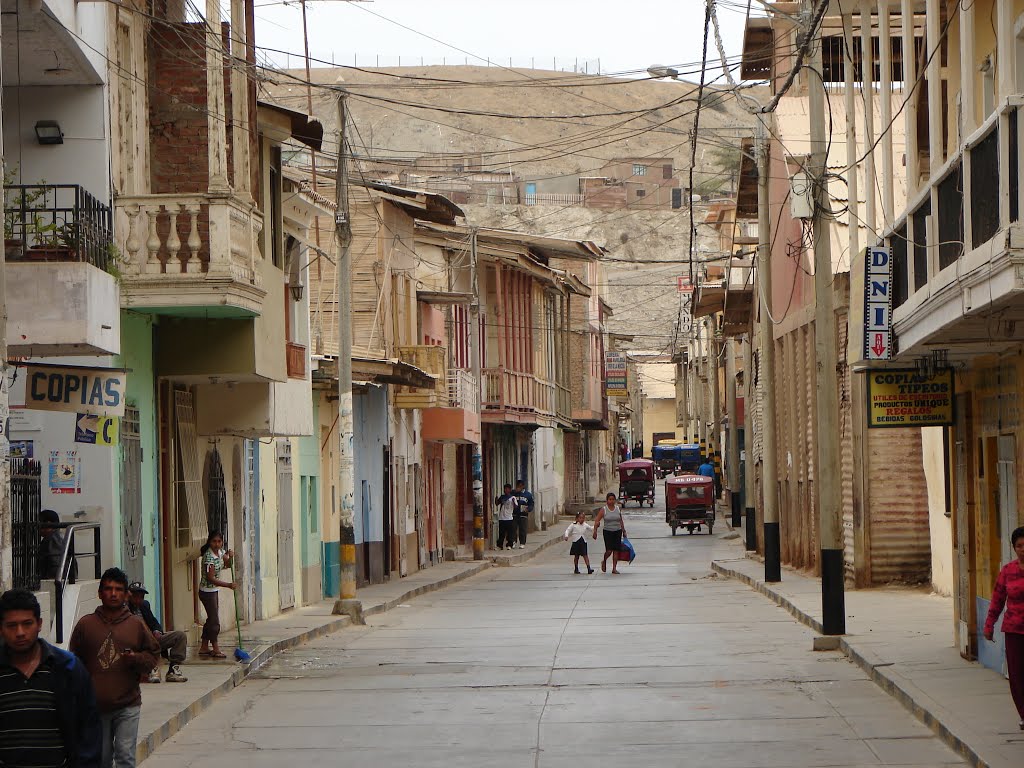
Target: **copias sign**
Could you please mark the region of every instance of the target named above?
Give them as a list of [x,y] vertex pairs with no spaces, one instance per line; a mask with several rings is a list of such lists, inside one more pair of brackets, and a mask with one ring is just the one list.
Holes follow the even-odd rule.
[[25,407],[34,410],[59,411],[106,416],[123,416],[126,371],[118,369],[106,369],[67,367],[39,365],[30,365],[25,368]]

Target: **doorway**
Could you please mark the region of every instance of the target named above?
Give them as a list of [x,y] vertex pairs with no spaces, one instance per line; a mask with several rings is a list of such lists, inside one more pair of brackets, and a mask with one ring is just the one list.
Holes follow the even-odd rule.
[[280,598],[280,606],[282,610],[294,607],[295,603],[294,568],[294,529],[292,495],[292,469],[291,444],[289,440],[278,440],[277,446],[278,514],[278,575]]
[[954,479],[956,491],[955,516],[953,531],[957,563],[956,605],[958,633],[958,645],[961,656],[970,660],[977,658],[976,567],[975,533],[976,529],[974,496],[975,492],[974,474],[970,469],[975,465],[972,454],[973,438],[971,431],[971,399],[969,393],[956,396],[954,430]]
[[1016,526],[1017,504],[1016,473],[1016,458],[1015,435],[999,435],[997,452],[999,537],[1001,542],[1000,564],[1011,561],[1015,557],[1011,542],[1011,534]]
[[142,504],[142,451],[140,435],[140,421],[138,407],[126,406],[120,424],[121,460],[121,485],[120,498],[122,514],[122,567],[130,582],[144,581],[143,551]]

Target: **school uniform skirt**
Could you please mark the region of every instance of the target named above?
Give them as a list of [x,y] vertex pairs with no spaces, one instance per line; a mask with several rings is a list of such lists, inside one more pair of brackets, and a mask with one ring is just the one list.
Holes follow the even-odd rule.
[[584,536],[572,542],[570,553],[571,556],[586,556],[588,553],[587,543]]

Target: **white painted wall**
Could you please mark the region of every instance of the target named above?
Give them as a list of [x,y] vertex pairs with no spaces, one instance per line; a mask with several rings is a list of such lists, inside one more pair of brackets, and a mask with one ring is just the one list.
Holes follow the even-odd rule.
[[[109,145],[109,132],[107,128],[107,88],[103,86],[52,86],[48,87],[3,88],[3,114],[4,162],[8,170],[17,169],[13,183],[26,184],[79,184],[105,204],[110,204]],[[64,144],[44,146],[38,144],[34,127],[38,120],[57,120],[64,134]]]
[[120,314],[118,286],[113,276],[87,263],[35,262],[26,261],[10,263],[7,268],[8,350],[13,355],[44,351],[48,354],[120,354]]
[[929,515],[929,529],[932,562],[931,569],[932,589],[938,594],[949,596],[953,594],[954,583],[952,529],[952,521],[945,513],[945,464],[943,450],[942,427],[937,427],[922,428],[922,454],[928,493]]

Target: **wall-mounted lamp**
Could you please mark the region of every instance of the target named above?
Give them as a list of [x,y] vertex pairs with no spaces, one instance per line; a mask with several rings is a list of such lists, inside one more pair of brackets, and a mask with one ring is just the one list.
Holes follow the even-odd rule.
[[304,289],[304,284],[300,282],[296,283],[290,283],[289,288],[292,298],[296,303],[302,300]]
[[34,125],[37,140],[40,145],[56,145],[63,144],[63,133],[57,121],[51,120],[40,120]]

